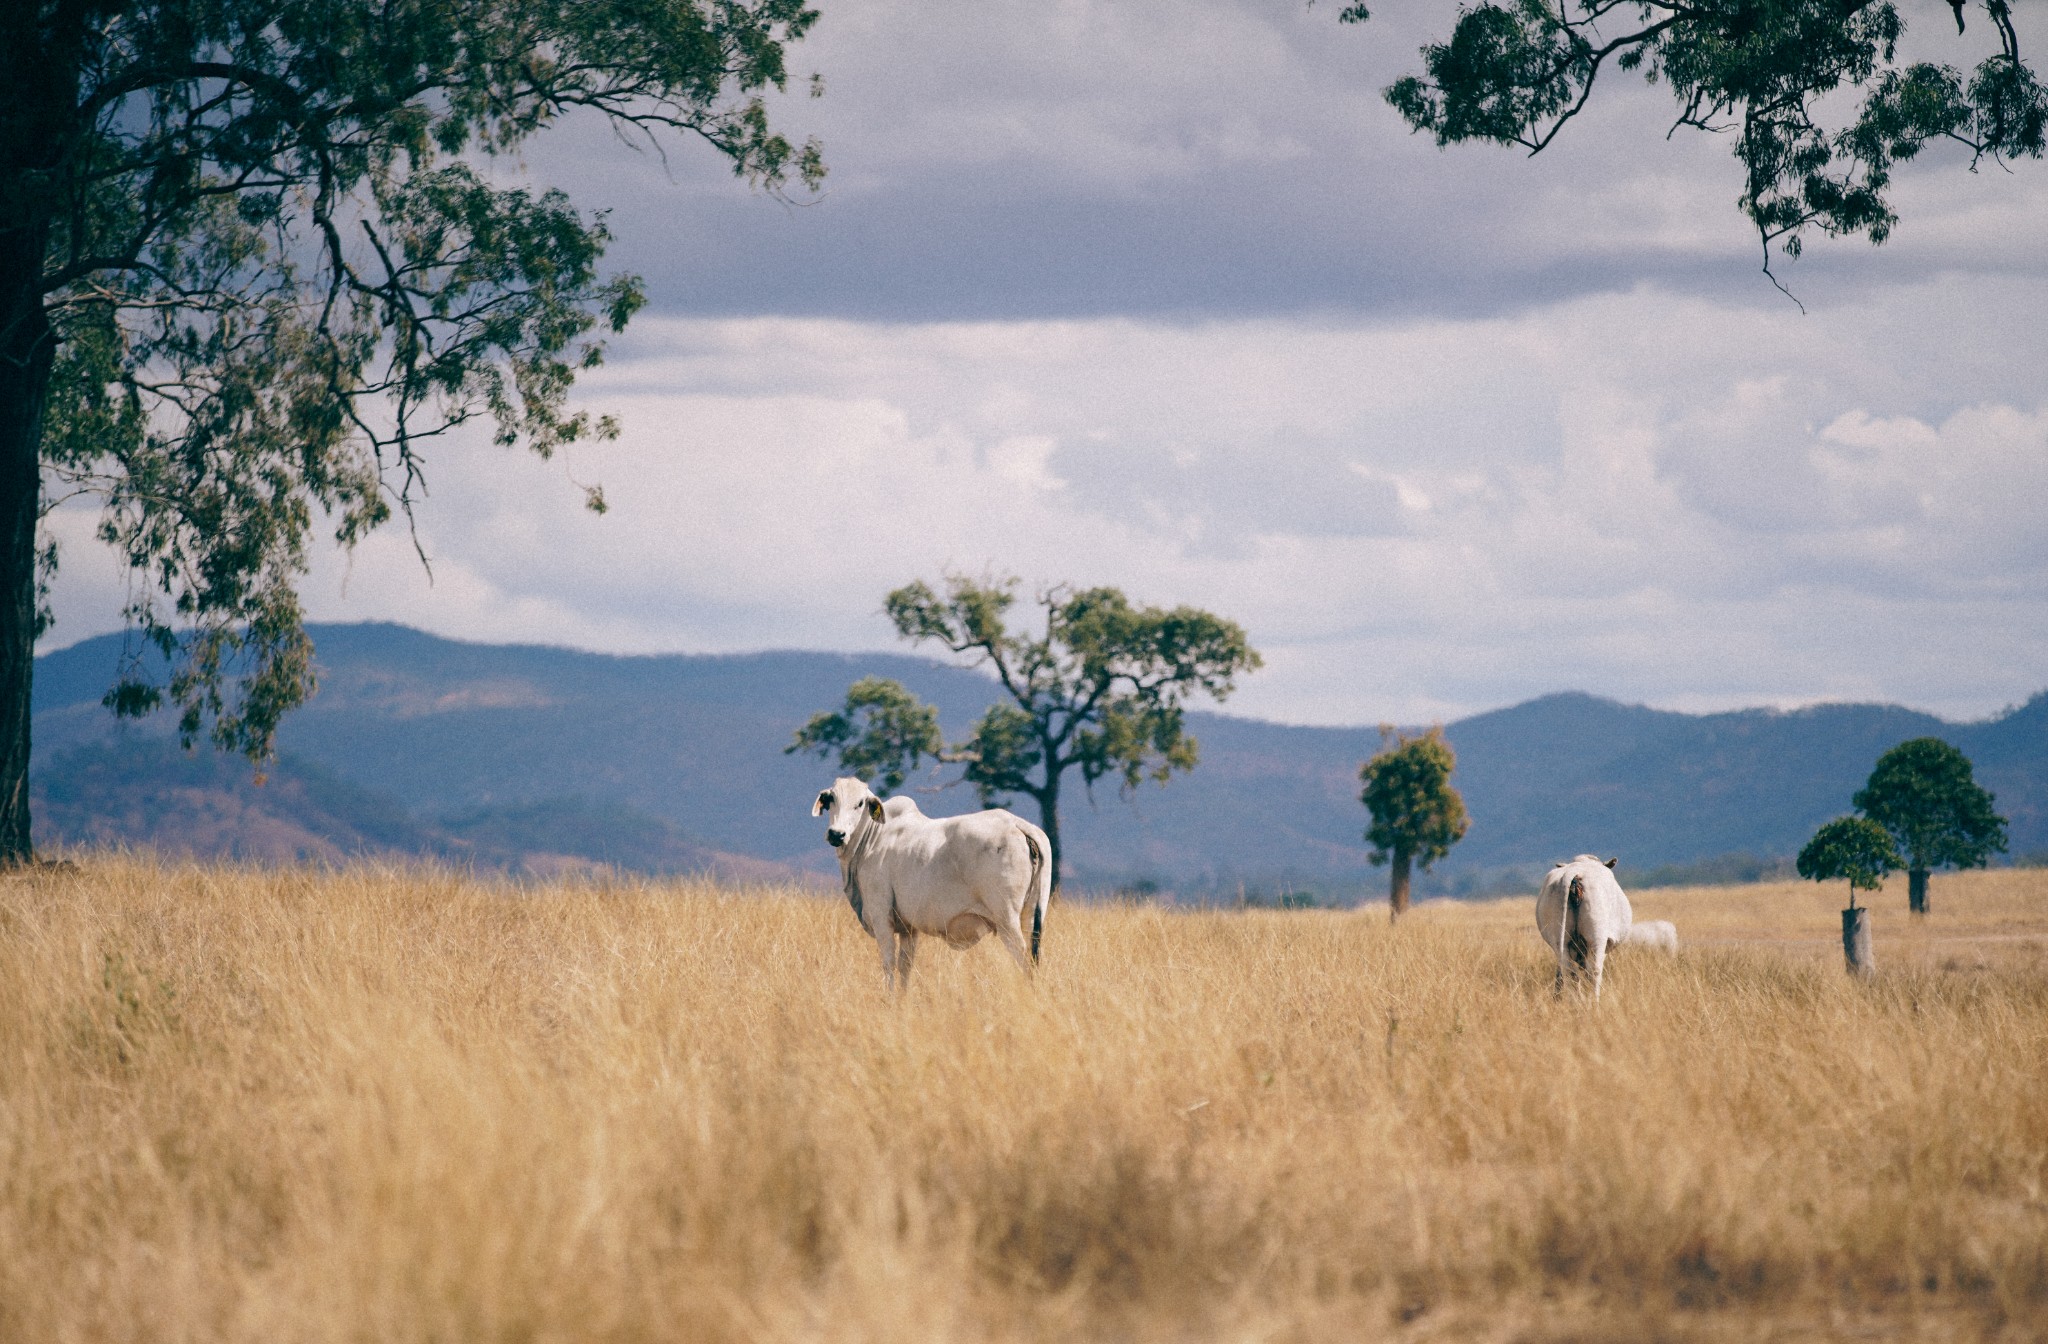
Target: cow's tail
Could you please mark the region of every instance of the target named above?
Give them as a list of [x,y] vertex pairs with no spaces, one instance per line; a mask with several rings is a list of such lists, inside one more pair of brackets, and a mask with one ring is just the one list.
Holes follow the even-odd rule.
[[1560,904],[1559,923],[1554,950],[1556,956],[1557,966],[1556,992],[1561,995],[1564,989],[1566,974],[1566,948],[1572,914],[1568,884],[1565,898]]
[[1560,930],[1560,968],[1564,965],[1565,956],[1570,956],[1574,972],[1582,975],[1585,969],[1586,940],[1578,933],[1584,898],[1584,878],[1576,874],[1569,879]]
[[1031,863],[1031,890],[1034,900],[1030,946],[1031,961],[1034,966],[1039,962],[1044,922],[1049,902],[1050,880],[1048,856],[1035,836],[1026,830],[1024,836]]

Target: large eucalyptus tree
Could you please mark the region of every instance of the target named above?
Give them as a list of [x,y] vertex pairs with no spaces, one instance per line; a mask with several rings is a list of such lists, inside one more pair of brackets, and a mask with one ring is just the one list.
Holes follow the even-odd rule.
[[582,112],[658,149],[675,133],[701,139],[757,183],[815,182],[823,172],[815,146],[794,146],[770,129],[759,93],[785,83],[784,51],[817,17],[798,0],[11,0],[0,6],[0,864],[31,857],[27,780],[34,640],[49,616],[42,596],[57,557],[38,527],[51,502],[84,492],[105,501],[99,533],[135,571],[129,621],[168,663],[168,677],[125,676],[107,702],[127,714],[174,703],[185,735],[264,756],[280,716],[312,692],[312,664],[295,591],[316,526],[346,546],[413,505],[422,492],[428,444],[473,419],[490,423],[498,443],[544,454],[614,427],[566,405],[572,378],[599,358],[598,328],[620,329],[643,300],[637,279],[599,275],[607,228],[557,193],[503,185],[489,165],[564,116]]

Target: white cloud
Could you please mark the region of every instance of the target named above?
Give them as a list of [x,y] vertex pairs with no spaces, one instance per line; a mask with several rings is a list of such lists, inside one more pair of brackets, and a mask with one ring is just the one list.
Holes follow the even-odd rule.
[[[2040,366],[2048,338],[2030,333],[1998,361],[1971,364],[1961,328],[1913,321],[1946,304],[1999,325],[2006,305],[2039,308],[2048,286],[1985,285],[1959,296],[1954,282],[1816,314],[1758,313],[1653,292],[1568,303],[1510,319],[1365,323],[1252,321],[1181,326],[1130,321],[884,325],[801,319],[648,323],[629,358],[588,378],[581,395],[624,420],[625,438],[544,464],[473,443],[437,458],[421,534],[436,566],[429,588],[401,532],[382,533],[345,564],[324,558],[307,591],[316,619],[393,618],[476,639],[535,639],[608,649],[886,648],[896,643],[879,610],[889,588],[949,569],[1122,586],[1140,601],[1197,604],[1243,620],[1270,659],[1231,707],[1278,718],[1339,723],[1452,716],[1567,687],[1687,707],[1877,696],[1960,714],[1994,709],[2048,682],[2047,402],[2014,398],[2013,361]],[[106,610],[104,572],[85,568],[64,612]],[[578,509],[578,481],[602,481],[613,507],[602,519]]]
[[[894,647],[880,598],[892,586],[948,568],[1121,586],[1141,601],[1197,603],[1245,621],[1270,661],[1231,707],[1288,719],[1349,723],[1446,717],[1568,687],[1689,708],[1853,696],[1982,713],[2048,684],[2048,392],[2048,179],[2037,165],[1971,174],[1937,151],[1901,169],[1892,243],[1815,241],[1788,276],[1806,313],[1763,282],[1725,138],[1663,134],[1670,92],[1611,77],[1580,121],[1538,158],[1411,137],[1378,95],[1451,20],[1448,7],[1387,8],[1364,28],[1339,27],[1332,7],[1245,0],[1003,0],[943,7],[867,0],[828,9],[792,68],[826,74],[828,97],[778,106],[785,127],[823,135],[834,173],[823,201],[793,210],[734,185],[710,155],[631,159],[600,128],[572,125],[536,144],[533,171],[614,212],[615,261],[648,274],[656,313],[739,313],[730,320],[643,317],[581,394],[626,421],[626,438],[544,464],[471,442],[437,452],[421,536],[436,565],[431,587],[399,531],[318,561],[306,602],[318,620],[400,619],[466,638],[541,640],[617,650]],[[126,581],[91,545],[90,515],[64,511],[59,640],[108,628]],[[611,514],[581,512],[581,481],[604,483]],[[1954,60],[1943,32],[1918,18],[1915,40]]]

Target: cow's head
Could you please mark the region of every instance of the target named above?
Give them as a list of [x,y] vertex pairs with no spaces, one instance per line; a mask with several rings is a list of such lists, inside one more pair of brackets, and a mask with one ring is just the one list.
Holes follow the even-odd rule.
[[812,809],[812,816],[827,815],[826,842],[836,848],[844,845],[864,818],[871,824],[880,825],[886,819],[882,802],[860,779],[842,777],[835,780],[830,788],[819,793],[815,798]]

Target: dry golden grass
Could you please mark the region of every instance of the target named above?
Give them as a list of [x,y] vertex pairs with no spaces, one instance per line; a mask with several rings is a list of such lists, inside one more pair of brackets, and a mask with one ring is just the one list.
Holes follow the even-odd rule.
[[1527,900],[1421,908],[1398,929],[1379,913],[1220,913],[1058,906],[1035,987],[994,948],[926,950],[909,996],[893,1003],[845,905],[786,892],[652,884],[511,889],[424,872],[263,873],[87,857],[82,872],[0,880],[0,1341],[1155,1340],[2041,1338],[2048,1305],[2048,872],[1938,877],[1935,918],[1910,929],[1897,890],[1880,897],[1874,983],[1841,973],[1835,892],[1800,886],[1642,893],[1641,915],[1676,919],[1689,946],[1678,956],[1617,954],[1602,1007],[1555,1000]]

